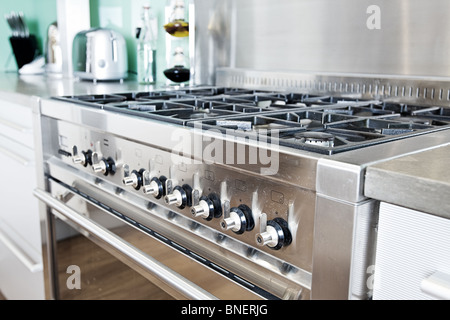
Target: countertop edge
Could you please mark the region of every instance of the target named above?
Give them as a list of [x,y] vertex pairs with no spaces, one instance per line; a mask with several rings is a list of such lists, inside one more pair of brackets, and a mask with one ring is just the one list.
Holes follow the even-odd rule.
[[371,166],[366,169],[366,176],[364,194],[368,197],[400,206],[427,213],[445,218],[450,219],[450,181],[440,181],[415,175],[413,170],[411,173],[393,171],[386,167],[386,162],[380,166]]

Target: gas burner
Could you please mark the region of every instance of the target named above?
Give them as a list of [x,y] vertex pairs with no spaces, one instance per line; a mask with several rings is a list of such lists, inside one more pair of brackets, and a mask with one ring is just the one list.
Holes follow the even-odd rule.
[[381,135],[398,135],[434,128],[431,126],[417,123],[394,121],[387,119],[386,118],[374,118],[370,118],[359,120],[354,120],[346,122],[343,121],[329,124],[327,124],[327,128],[334,128],[342,130],[353,131],[376,134]]
[[334,147],[334,144],[335,136],[329,133],[324,132],[320,132],[310,131],[308,132],[299,132],[294,134],[295,139],[299,139],[301,141],[300,142],[311,145],[330,148]]
[[354,132],[343,130],[329,129],[325,128],[321,130],[311,131],[304,130],[300,131],[287,131],[280,134],[279,138],[275,140],[271,140],[272,143],[277,143],[280,145],[292,148],[304,150],[317,153],[328,154],[335,154],[340,152],[347,151],[374,144],[384,137],[383,136],[362,132]]

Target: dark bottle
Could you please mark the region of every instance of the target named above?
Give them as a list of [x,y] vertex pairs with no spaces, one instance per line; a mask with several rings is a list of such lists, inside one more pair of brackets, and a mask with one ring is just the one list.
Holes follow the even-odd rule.
[[177,47],[175,50],[173,61],[174,65],[174,67],[164,70],[164,74],[167,78],[173,82],[179,83],[186,82],[190,80],[190,69],[186,68],[185,65],[185,58],[183,50],[181,47]]

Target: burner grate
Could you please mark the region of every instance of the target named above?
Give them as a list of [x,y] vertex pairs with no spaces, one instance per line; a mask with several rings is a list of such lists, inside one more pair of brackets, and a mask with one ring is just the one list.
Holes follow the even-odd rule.
[[337,97],[326,95],[322,96],[298,93],[289,93],[233,88],[214,87],[146,92],[136,92],[116,94],[69,96],[55,98],[62,100],[115,112],[123,113],[133,116],[190,127],[219,130],[225,133],[257,138],[262,135],[271,142],[292,148],[327,154],[332,154],[438,130],[450,129],[450,109],[442,107],[432,107],[380,101]]

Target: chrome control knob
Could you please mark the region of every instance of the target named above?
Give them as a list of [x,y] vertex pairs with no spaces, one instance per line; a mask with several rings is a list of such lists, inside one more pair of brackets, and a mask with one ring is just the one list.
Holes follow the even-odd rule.
[[242,222],[240,216],[236,213],[238,212],[231,211],[229,217],[222,220],[221,225],[222,229],[227,230],[231,230],[237,233],[239,233],[240,228],[241,230]]
[[264,246],[266,245],[274,250],[278,250],[285,246],[289,245],[292,241],[292,236],[289,230],[287,222],[281,218],[276,218],[267,222],[266,231],[256,234],[256,241],[259,246]]
[[84,165],[86,162],[84,155],[74,155],[72,159],[74,164],[80,164]]
[[199,203],[191,208],[191,212],[194,217],[201,217],[206,220],[210,221],[214,218],[219,218],[222,214],[222,210],[220,198],[217,194],[211,193],[210,195],[201,197]]
[[101,160],[99,163],[93,164],[92,169],[95,173],[106,173],[106,165],[105,161]]
[[279,236],[277,230],[273,227],[269,225],[267,227],[265,232],[257,234],[256,236],[256,240],[258,245],[262,246],[266,245],[270,247],[274,247],[278,244],[278,240]]
[[227,230],[231,229],[234,233],[238,234],[242,234],[246,231],[251,231],[254,227],[254,221],[251,210],[248,206],[244,205],[239,205],[238,207],[234,207],[230,209],[229,217],[224,218],[221,222],[222,229]]
[[143,190],[144,194],[148,194],[150,195],[157,196],[159,193],[159,186],[156,181],[151,181],[149,185],[143,187]]
[[172,194],[166,195],[165,200],[166,204],[171,205],[175,205],[179,207],[182,205],[183,201],[183,197],[185,196],[184,192],[175,189]]
[[175,187],[172,193],[173,194],[166,195],[164,199],[167,205],[174,205],[179,208],[183,209],[187,206],[191,206],[192,202],[192,188],[191,188],[187,185],[183,185],[182,187],[178,186]]
[[194,217],[201,217],[205,219],[209,217],[211,211],[215,210],[214,209],[214,208],[211,201],[205,197],[202,197],[200,200],[198,205],[191,208],[191,212]]
[[145,169],[141,169],[139,172],[135,170],[132,171],[130,175],[123,178],[123,184],[127,186],[132,186],[134,189],[139,190],[142,185],[142,175],[144,170],[145,172]]
[[147,185],[143,185],[143,190],[144,194],[146,194],[153,195],[156,199],[160,199],[161,197],[165,195],[165,181],[168,179],[162,175],[160,178],[155,177],[151,179],[150,183]]
[[138,181],[138,178],[136,174],[134,173],[133,172],[130,176],[123,178],[123,184],[127,186],[132,186],[137,185]]
[[106,176],[110,174],[113,175],[116,171],[116,167],[115,163],[113,159],[109,157],[109,158],[106,159],[104,158],[97,163],[92,164],[92,170],[96,173],[101,173],[105,175]]
[[81,154],[74,154],[72,158],[73,163],[76,164],[80,164],[86,167],[87,167],[88,163],[90,165],[92,165],[92,153],[94,153],[90,150],[86,151],[82,151]]

